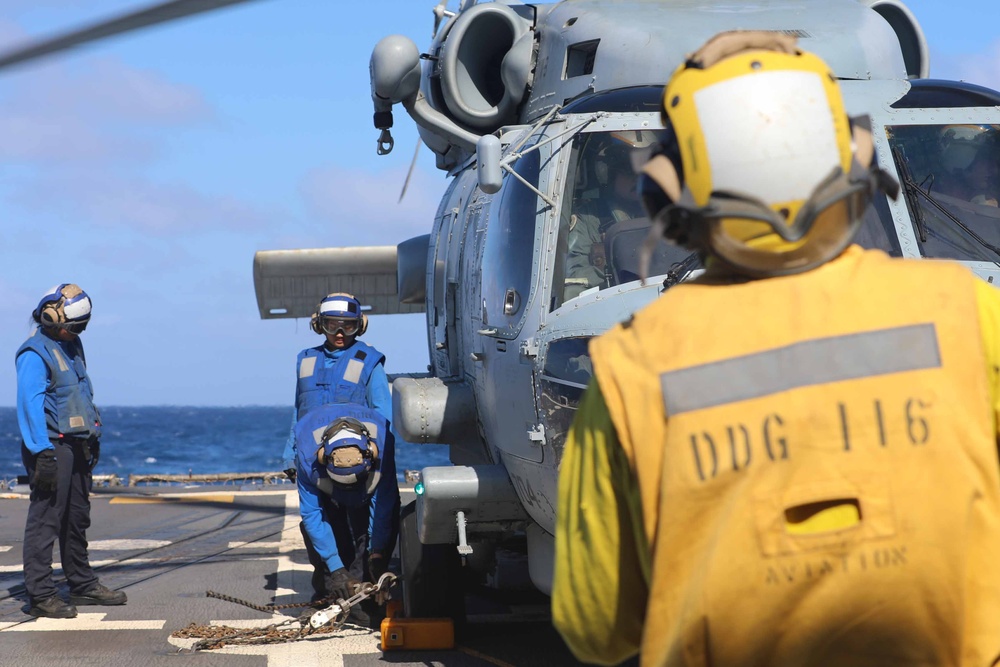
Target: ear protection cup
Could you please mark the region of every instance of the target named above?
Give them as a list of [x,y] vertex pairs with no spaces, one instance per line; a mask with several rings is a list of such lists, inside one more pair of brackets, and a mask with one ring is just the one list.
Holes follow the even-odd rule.
[[364,334],[367,329],[368,323],[368,319],[366,315],[362,313],[361,318],[361,322],[359,330],[356,336],[358,337]]
[[42,307],[39,313],[39,323],[45,326],[56,326],[64,322],[64,318],[61,310],[58,306],[58,302],[49,303]]
[[[57,326],[65,322],[65,314],[61,306],[65,300],[66,296],[62,291],[71,285],[67,284],[61,284],[50,293],[45,295],[40,302],[33,313],[33,318],[37,323],[47,327]],[[79,287],[75,293],[79,293]]]
[[319,322],[318,312],[314,312],[311,316],[310,321],[310,329],[317,334],[324,335],[324,332],[320,329]]

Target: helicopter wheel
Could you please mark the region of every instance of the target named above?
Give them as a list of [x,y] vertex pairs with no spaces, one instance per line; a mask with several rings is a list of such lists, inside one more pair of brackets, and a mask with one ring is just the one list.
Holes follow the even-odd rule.
[[457,629],[465,622],[465,599],[462,564],[455,546],[450,544],[425,545],[420,542],[417,529],[416,500],[403,507],[400,516],[400,550],[402,577],[404,615],[408,618],[452,618]]

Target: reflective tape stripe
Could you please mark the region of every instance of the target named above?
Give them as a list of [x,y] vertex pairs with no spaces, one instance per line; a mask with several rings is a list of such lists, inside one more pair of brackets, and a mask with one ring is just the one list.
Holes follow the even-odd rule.
[[314,372],[316,363],[316,357],[305,357],[300,364],[299,374],[299,378],[304,378],[312,376]]
[[52,347],[52,352],[55,357],[60,371],[64,372],[69,370],[67,362],[58,348]]
[[660,377],[666,416],[748,400],[802,387],[923,369],[941,367],[941,359],[934,324],[929,323],[806,341],[784,347],[739,357],[663,373]]
[[364,365],[364,363],[355,359],[351,359],[348,363],[344,375],[344,380],[356,384],[359,382]]

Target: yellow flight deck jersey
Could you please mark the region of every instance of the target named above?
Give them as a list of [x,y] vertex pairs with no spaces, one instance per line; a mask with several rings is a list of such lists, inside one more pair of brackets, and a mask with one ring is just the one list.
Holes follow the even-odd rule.
[[728,285],[682,284],[590,345],[596,377],[582,400],[561,461],[553,601],[553,621],[579,660],[612,665],[639,652],[641,665],[990,665],[1000,654],[1000,467],[997,450],[1000,380],[1000,293],[956,263],[898,260],[853,246],[836,259],[808,273]]

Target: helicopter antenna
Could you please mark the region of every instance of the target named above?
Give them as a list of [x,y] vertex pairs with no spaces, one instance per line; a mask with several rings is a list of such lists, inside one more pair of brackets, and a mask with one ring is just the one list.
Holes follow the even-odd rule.
[[419,153],[420,148],[422,144],[422,139],[418,137],[415,150],[397,203],[401,203],[404,197],[410,180],[415,168]]

